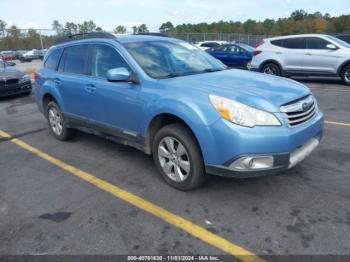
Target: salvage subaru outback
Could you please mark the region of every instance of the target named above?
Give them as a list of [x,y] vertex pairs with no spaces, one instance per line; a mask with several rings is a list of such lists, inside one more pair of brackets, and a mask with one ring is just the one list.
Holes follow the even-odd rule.
[[117,36],[103,32],[69,37],[50,48],[36,77],[36,100],[40,110],[46,117],[53,135],[60,140],[67,140],[73,137],[76,129],[95,134],[136,148],[153,155],[155,164],[166,182],[177,189],[188,190],[198,187],[205,181],[209,174],[245,178],[278,173],[293,167],[311,153],[318,145],[322,135],[323,125],[323,115],[319,110],[316,100],[308,88],[292,80],[245,71],[230,69],[205,52],[186,42],[168,37],[145,35],[131,35]]

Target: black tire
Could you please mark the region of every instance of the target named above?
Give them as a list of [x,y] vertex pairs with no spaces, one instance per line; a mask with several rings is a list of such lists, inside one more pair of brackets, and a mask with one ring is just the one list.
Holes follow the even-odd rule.
[[269,63],[264,64],[262,68],[261,67],[261,72],[267,74],[278,76],[281,76],[281,69],[279,65],[275,63],[271,62]]
[[344,84],[350,86],[350,65],[347,66],[342,70],[341,75],[342,80]]
[[[54,136],[57,139],[61,141],[65,141],[69,140],[73,138],[75,134],[75,130],[67,127],[65,122],[61,111],[59,107],[55,101],[50,101],[47,106],[46,109],[46,115],[51,132]],[[49,113],[51,109],[52,108],[56,109],[57,112],[61,119],[62,126],[62,130],[59,134],[55,132],[50,122]]]
[[251,61],[246,61],[244,64],[244,68],[242,69],[250,71],[251,67]]
[[[196,140],[191,132],[184,124],[177,123],[168,125],[160,129],[156,134],[153,141],[152,149],[154,162],[165,181],[170,185],[175,188],[182,191],[188,191],[197,188],[201,185],[207,180],[208,176],[205,172],[204,164],[200,148]],[[175,181],[168,176],[165,172],[161,166],[160,160],[158,154],[158,148],[163,139],[169,137],[174,138],[184,146],[188,154],[188,160],[190,164],[190,170],[185,180],[180,182]]]

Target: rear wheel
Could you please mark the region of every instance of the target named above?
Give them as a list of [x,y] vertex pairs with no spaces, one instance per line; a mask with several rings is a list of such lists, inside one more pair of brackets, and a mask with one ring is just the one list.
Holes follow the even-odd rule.
[[186,191],[194,189],[198,187],[205,182],[208,176],[205,172],[204,165],[200,149],[195,139],[192,134],[184,124],[171,124],[160,129],[155,136],[152,149],[153,149],[153,156],[155,164],[166,182],[173,187],[180,190]]
[[350,65],[349,65],[345,68],[343,69],[345,70],[343,70],[341,75],[343,83],[346,85],[350,85]]
[[263,66],[261,71],[266,74],[274,75],[279,76],[281,75],[281,70],[279,66],[275,63],[268,63]]
[[64,120],[63,116],[59,107],[54,101],[50,101],[52,102],[49,102],[46,109],[47,117],[51,132],[58,140],[65,141],[70,139],[73,138],[74,134],[75,134],[75,130],[66,127],[66,124]]

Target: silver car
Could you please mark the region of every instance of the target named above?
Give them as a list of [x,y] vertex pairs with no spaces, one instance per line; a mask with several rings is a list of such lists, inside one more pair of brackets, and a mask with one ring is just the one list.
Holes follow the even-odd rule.
[[319,34],[305,34],[303,35],[296,35],[272,38],[263,40],[253,53],[253,59],[251,65],[251,70],[281,76],[340,76],[346,85],[350,85],[350,44],[332,36]]

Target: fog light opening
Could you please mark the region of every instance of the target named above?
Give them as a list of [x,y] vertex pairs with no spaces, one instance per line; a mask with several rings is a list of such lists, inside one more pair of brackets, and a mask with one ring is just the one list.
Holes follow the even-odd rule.
[[251,156],[247,157],[242,157],[233,162],[229,167],[230,169],[247,170],[255,170],[262,169],[273,168],[274,164],[273,157],[271,156],[256,156],[252,157]]

